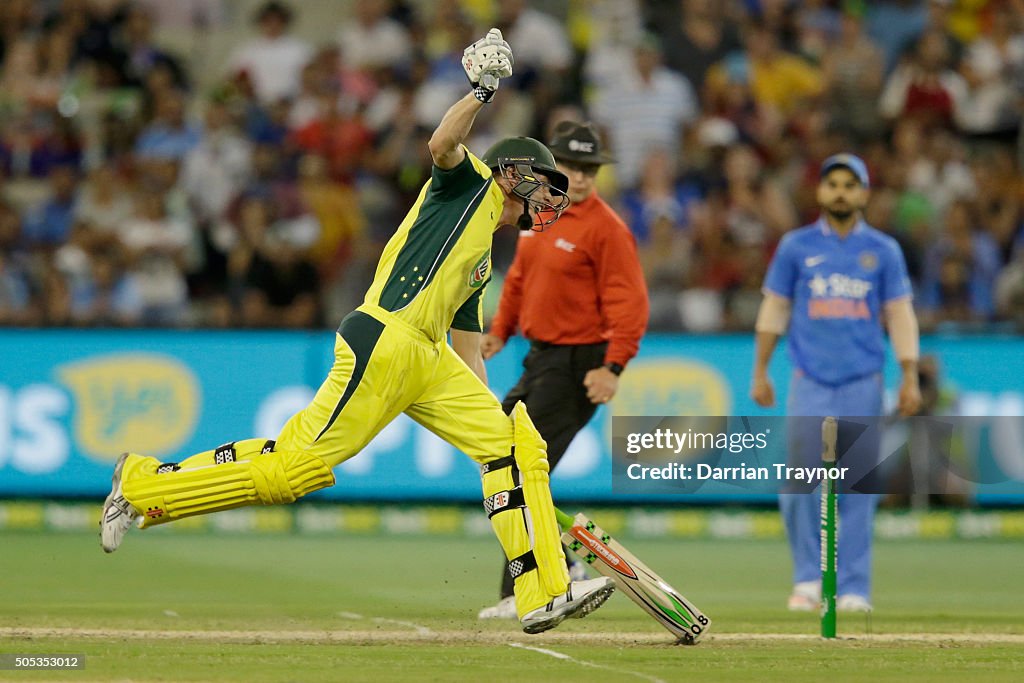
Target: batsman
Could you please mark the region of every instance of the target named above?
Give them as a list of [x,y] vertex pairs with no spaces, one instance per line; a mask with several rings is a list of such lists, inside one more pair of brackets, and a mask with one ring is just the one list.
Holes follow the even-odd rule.
[[478,112],[494,97],[501,79],[512,76],[513,54],[496,28],[464,51],[463,64],[473,90],[450,108],[428,142],[434,168],[412,208],[385,247],[363,304],[343,319],[336,333],[334,366],[308,406],[289,419],[275,440],[249,439],[233,442],[175,463],[127,453],[118,460],[101,518],[101,543],[105,552],[115,552],[133,523],[143,528],[188,517],[249,505],[287,503],[335,483],[333,468],[358,453],[379,431],[403,412],[481,464],[485,510],[509,561],[514,581],[517,614],[527,634],[551,629],[568,617],[583,617],[604,603],[615,588],[608,577],[570,583],[551,497],[546,446],[522,402],[508,416],[488,388],[480,348],[483,291],[491,275],[490,251],[494,230],[505,225],[541,231],[555,221],[568,204],[566,176],[558,171],[549,149],[534,139],[522,137],[501,140],[479,159],[463,145]]

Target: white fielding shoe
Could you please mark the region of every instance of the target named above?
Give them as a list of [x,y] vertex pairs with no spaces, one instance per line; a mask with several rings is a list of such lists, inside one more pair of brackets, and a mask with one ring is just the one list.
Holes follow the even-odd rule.
[[112,479],[112,488],[104,503],[100,522],[101,530],[101,546],[106,553],[112,553],[119,547],[126,533],[139,517],[138,513],[130,503],[123,497],[121,483],[121,474],[129,453],[123,453],[117,461]]
[[567,618],[583,618],[601,606],[615,590],[614,581],[606,576],[593,579],[571,582],[565,594],[555,597],[546,605],[527,613],[521,620],[524,632],[531,634],[539,633],[555,627]]
[[821,600],[821,591],[820,582],[816,581],[807,581],[805,582],[799,582],[794,585],[793,591],[788,600],[787,607],[788,611],[796,611],[807,612],[816,611],[820,608]]
[[869,601],[863,596],[855,594],[846,594],[838,596],[836,603],[836,607],[837,611],[846,612],[859,612],[863,613],[872,611],[873,609]]
[[485,608],[480,611],[478,615],[478,619],[514,619],[518,616],[514,596],[509,596],[502,599],[496,604]]

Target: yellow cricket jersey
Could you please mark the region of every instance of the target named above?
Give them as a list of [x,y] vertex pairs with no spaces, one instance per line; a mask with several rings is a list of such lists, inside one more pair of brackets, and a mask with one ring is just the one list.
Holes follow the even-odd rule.
[[480,160],[466,149],[466,158],[454,168],[445,170],[435,167],[413,206],[385,248],[377,267],[373,282],[364,299],[365,303],[381,307],[427,335],[433,341],[443,340],[449,328],[482,332],[482,293],[491,276],[491,249],[493,233],[504,202],[504,194],[493,180],[491,170]]

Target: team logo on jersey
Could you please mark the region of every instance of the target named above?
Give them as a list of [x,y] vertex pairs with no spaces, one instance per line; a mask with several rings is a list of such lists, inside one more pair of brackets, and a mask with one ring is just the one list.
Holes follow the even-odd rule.
[[874,252],[868,251],[862,251],[858,257],[858,262],[862,269],[869,272],[874,271],[878,266],[879,261],[878,257]]
[[826,277],[819,273],[807,282],[811,292],[811,298],[808,304],[808,318],[813,319],[870,319],[871,315],[866,299],[873,286],[871,282],[839,273],[834,273]]
[[468,283],[471,288],[476,289],[483,285],[489,275],[490,269],[490,250],[488,250],[477,263],[470,274]]

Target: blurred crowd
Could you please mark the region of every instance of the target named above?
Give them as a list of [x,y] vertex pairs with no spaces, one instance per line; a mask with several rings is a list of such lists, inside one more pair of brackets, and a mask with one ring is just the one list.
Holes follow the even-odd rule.
[[[564,0],[552,3],[500,0],[256,2],[237,0],[4,0],[0,5],[0,326],[331,327],[361,299],[381,249],[431,172],[426,141],[448,106],[467,91],[461,51],[491,26],[500,27],[515,53],[515,74],[477,120],[469,146],[478,153],[504,135],[530,134],[543,140],[560,120],[591,120],[599,125],[618,161],[599,175],[599,188],[635,232],[652,299],[651,329],[707,332],[753,329],[766,264],[783,233],[814,219],[818,164],[833,151],[852,150],[867,159],[874,184],[867,220],[897,238],[908,260],[923,328],[1024,328],[1024,181],[1020,130],[1024,104],[1024,0],[661,0]],[[515,246],[515,230],[496,234],[492,309]],[[301,12],[331,23],[332,40],[309,40],[297,29]],[[234,35],[224,60],[212,63],[196,48]]]

